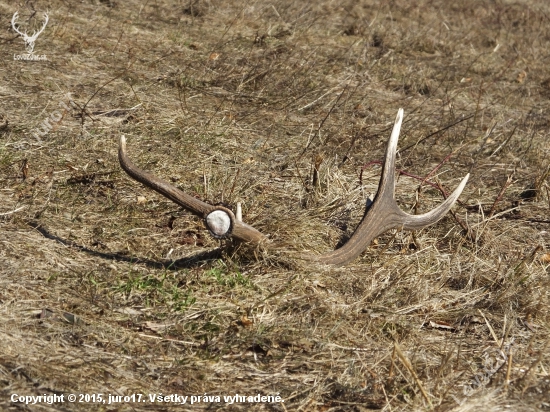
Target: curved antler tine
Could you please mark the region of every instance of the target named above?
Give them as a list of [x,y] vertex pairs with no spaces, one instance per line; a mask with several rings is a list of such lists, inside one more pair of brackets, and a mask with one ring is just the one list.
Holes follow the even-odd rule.
[[457,188],[453,192],[444,202],[434,209],[426,213],[419,215],[412,215],[402,212],[404,216],[403,217],[404,222],[403,227],[404,230],[418,230],[433,224],[440,220],[444,215],[448,213],[462,192],[469,178],[470,174],[468,173],[463,179]]
[[388,141],[380,180],[378,189],[377,196],[391,196],[392,198],[395,188],[395,168],[397,144],[403,119],[404,112],[401,107],[398,111],[394,124],[392,132]]
[[214,209],[214,207],[181,191],[172,185],[140,169],[134,165],[127,155],[126,148],[126,141],[125,136],[120,136],[119,143],[119,161],[121,166],[129,176],[173,201],[196,215],[202,217]]
[[206,226],[214,237],[225,237],[230,235],[245,242],[259,243],[267,237],[251,226],[244,223],[236,219],[232,211],[222,206],[214,206],[204,202],[189,195],[167,182],[140,169],[131,162],[126,152],[126,140],[124,136],[120,136],[118,157],[121,167],[129,176],[183,207],[198,216],[204,219]]

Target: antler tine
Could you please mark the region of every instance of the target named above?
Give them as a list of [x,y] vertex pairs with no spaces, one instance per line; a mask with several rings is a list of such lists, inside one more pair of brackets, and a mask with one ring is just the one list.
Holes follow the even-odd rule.
[[[395,167],[397,144],[403,119],[404,112],[401,107],[398,112],[390,138],[387,145],[385,161],[384,163],[379,186],[378,196],[390,196],[394,204],[395,202],[394,198],[395,186]],[[403,212],[396,206],[401,215],[403,230],[417,230],[435,223],[441,219],[452,207],[462,192],[470,176],[468,173],[455,190],[443,203],[431,211],[421,215],[411,215]]]
[[133,164],[127,155],[126,146],[126,141],[125,136],[120,136],[119,145],[119,162],[128,175],[148,187],[154,190],[198,216],[202,217],[213,209],[212,206],[181,191],[168,183],[142,170]]
[[129,176],[183,207],[198,216],[204,218],[206,226],[215,237],[226,237],[230,235],[238,239],[248,242],[259,243],[266,239],[265,235],[248,225],[236,219],[232,211],[222,206],[214,206],[193,197],[185,193],[169,183],[142,170],[133,164],[127,155],[126,150],[126,140],[124,136],[121,136],[119,142],[119,150],[118,154],[120,164]]
[[384,163],[382,169],[377,196],[390,196],[393,198],[395,187],[395,168],[397,145],[398,140],[403,119],[404,110],[401,107],[398,111],[390,137],[387,145]]
[[426,213],[419,215],[412,215],[402,212],[404,216],[403,230],[418,230],[433,224],[440,220],[444,215],[448,213],[462,192],[469,178],[470,174],[468,173],[462,180],[460,184],[444,202],[434,209]]
[[395,164],[397,143],[403,118],[403,109],[399,109],[388,144],[377,194],[373,202],[349,240],[340,248],[334,251],[314,258],[306,257],[306,259],[318,261],[320,263],[334,265],[343,265],[350,262],[360,255],[370,244],[373,239],[390,229],[401,228],[408,230],[416,230],[434,224],[448,212],[461,193],[469,177],[469,174],[465,177],[455,191],[437,208],[425,214],[416,216],[405,213],[398,206],[394,198],[395,182]]

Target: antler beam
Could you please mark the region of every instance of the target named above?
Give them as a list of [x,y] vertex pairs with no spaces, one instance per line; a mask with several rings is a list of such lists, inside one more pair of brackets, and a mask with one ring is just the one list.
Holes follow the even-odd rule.
[[[391,229],[400,228],[407,230],[417,230],[433,224],[439,220],[449,211],[460,195],[466,184],[470,174],[467,174],[455,190],[441,205],[429,212],[421,215],[410,215],[402,211],[398,206],[394,198],[395,184],[395,166],[397,143],[403,118],[403,109],[399,109],[387,148],[377,195],[350,239],[343,246],[336,250],[319,256],[305,256],[304,259],[337,266],[349,263],[359,256],[370,244],[374,238]],[[121,135],[119,145],[119,160],[122,168],[134,179],[173,201],[196,215],[204,219],[205,225],[213,236],[220,238],[231,236],[244,242],[259,243],[265,241],[267,237],[251,226],[236,218],[234,213],[226,207],[210,205],[185,193],[174,186],[140,169],[131,162],[126,153],[126,142],[125,137]]]
[[232,236],[244,242],[259,243],[267,238],[261,233],[257,230],[237,219],[232,211],[222,206],[216,206],[208,204],[185,193],[167,182],[140,169],[131,162],[126,152],[126,141],[124,136],[121,136],[119,143],[119,161],[122,168],[134,179],[164,196],[196,215],[204,219],[207,227],[213,236],[222,238]]

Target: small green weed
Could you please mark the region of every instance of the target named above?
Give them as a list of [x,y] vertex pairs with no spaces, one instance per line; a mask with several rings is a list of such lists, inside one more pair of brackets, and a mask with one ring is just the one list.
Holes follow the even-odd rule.
[[237,286],[242,286],[246,288],[251,288],[253,285],[249,278],[244,275],[238,271],[233,271],[229,270],[224,264],[223,267],[219,266],[211,269],[206,272],[206,276],[214,278],[219,285],[228,287],[233,288]]
[[172,282],[173,279],[168,278],[167,274],[163,273],[160,277],[149,275],[144,276],[138,273],[132,273],[125,281],[121,281],[116,288],[118,291],[127,294],[145,294],[144,298],[148,305],[153,305],[164,304],[170,306],[172,310],[179,312],[183,312],[197,301],[190,289],[183,290]]

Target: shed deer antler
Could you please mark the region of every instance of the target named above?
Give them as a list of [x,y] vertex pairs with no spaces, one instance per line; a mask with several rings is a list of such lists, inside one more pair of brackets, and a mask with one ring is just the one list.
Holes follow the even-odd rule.
[[15,12],[13,16],[11,21],[13,29],[20,35],[21,35],[26,45],[26,49],[29,54],[31,54],[34,52],[34,48],[35,42],[38,37],[44,30],[49,20],[49,16],[48,13],[44,13],[44,17],[45,21],[42,27],[38,32],[33,31],[32,37],[26,34],[28,33],[19,31],[16,25],[16,21],[18,17],[18,12]]
[[[403,118],[403,109],[399,109],[393,129],[388,143],[379,186],[375,199],[349,240],[341,247],[331,252],[315,257],[305,256],[306,259],[329,265],[343,265],[352,261],[366,249],[374,238],[391,229],[400,228],[407,230],[417,230],[433,224],[442,218],[451,208],[462,192],[469,177],[468,173],[453,193],[441,204],[431,211],[421,215],[410,215],[402,211],[398,206],[394,198],[395,182],[395,166],[397,143]],[[138,168],[131,162],[126,153],[126,144],[125,137],[121,135],[119,145],[119,159],[121,166],[131,177],[140,182],[200,217],[204,218],[205,224],[212,235],[216,237],[233,237],[246,242],[259,243],[268,239],[261,232],[237,219],[232,211],[225,207],[211,205],[201,201],[187,194],[170,184]]]

